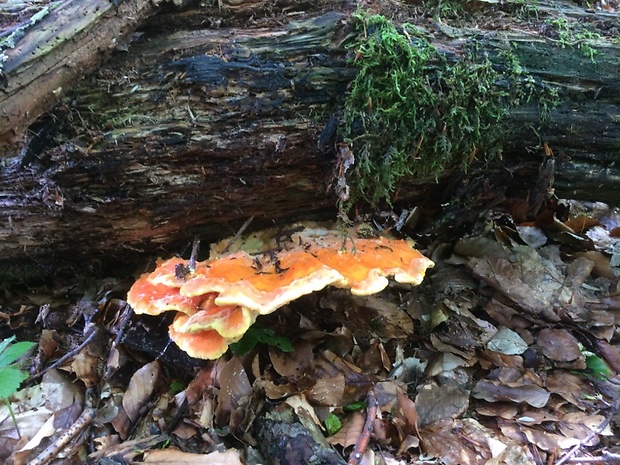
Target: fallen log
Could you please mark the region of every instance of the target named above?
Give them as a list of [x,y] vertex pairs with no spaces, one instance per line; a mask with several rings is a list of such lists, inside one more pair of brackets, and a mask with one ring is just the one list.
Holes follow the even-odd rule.
[[[354,8],[344,2],[312,4],[222,1],[217,8],[199,6],[158,15],[142,25],[125,50],[116,51],[107,63],[74,87],[55,109],[31,125],[26,143],[7,152],[0,176],[0,248],[5,280],[23,280],[95,263],[133,266],[133,260],[145,254],[172,255],[198,235],[205,241],[233,234],[250,216],[254,218],[253,226],[261,227],[275,221],[334,216],[336,199],[325,191],[334,175],[334,133],[347,89],[356,72],[347,55],[346,41],[351,32],[349,16]],[[602,36],[560,46],[557,40],[527,31],[503,31],[448,27],[444,22],[418,17],[403,4],[400,16],[417,23],[432,44],[456,62],[464,45],[474,38],[499,68],[506,50],[515,56],[537,85],[559,89],[559,105],[541,122],[539,104],[533,101],[510,110],[508,117],[513,130],[507,134],[500,169],[471,167],[468,176],[488,176],[494,183],[534,188],[544,146],[556,153],[556,188],[559,195],[620,203],[615,193],[595,190],[593,186],[610,185],[618,174],[614,162],[620,140],[616,108],[620,87],[617,77],[620,49]],[[430,184],[404,183],[398,198],[413,204],[425,201]],[[569,4],[571,12],[603,29],[612,18],[604,13],[590,13]],[[431,188],[439,192],[455,182],[451,181]],[[586,55],[579,44],[587,44],[593,55]],[[452,189],[441,194],[449,201]]]
[[[124,37],[136,28],[138,22],[156,11],[155,5],[149,0],[127,0],[115,5],[107,0],[89,0],[84,2],[73,0],[66,0],[44,6],[26,21],[11,26],[0,35],[0,76],[2,80],[0,99],[0,144],[17,143],[27,126],[52,107],[81,77],[97,68],[115,47],[123,43]],[[0,10],[1,16],[4,8],[10,8],[12,4],[6,4]]]

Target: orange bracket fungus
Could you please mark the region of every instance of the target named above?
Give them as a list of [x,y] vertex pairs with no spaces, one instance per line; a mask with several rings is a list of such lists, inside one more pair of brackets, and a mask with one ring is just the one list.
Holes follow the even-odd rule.
[[166,311],[177,311],[169,330],[171,339],[183,350],[193,357],[205,359],[216,359],[226,352],[229,344],[238,341],[259,316],[270,313],[301,296],[332,286],[350,289],[354,295],[369,295],[383,290],[388,284],[388,277],[393,277],[397,282],[418,285],[433,262],[414,249],[408,241],[381,237],[359,238],[353,229],[329,229],[313,225],[294,225],[285,232],[281,230],[267,230],[247,236],[236,245],[237,250],[222,254],[217,251],[230,248],[230,240],[213,245],[209,261],[197,262],[174,258],[159,262],[155,270],[140,277],[128,292],[127,301],[138,314],[158,315]]

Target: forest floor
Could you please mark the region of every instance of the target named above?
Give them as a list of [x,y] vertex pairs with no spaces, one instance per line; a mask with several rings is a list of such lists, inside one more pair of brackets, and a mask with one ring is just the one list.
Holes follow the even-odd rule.
[[[172,317],[135,315],[127,304],[127,293],[140,274],[153,268],[156,257],[145,257],[145,266],[124,279],[77,276],[70,282],[53,280],[44,286],[16,285],[4,288],[0,300],[0,464],[117,464],[134,463],[255,464],[352,463],[375,464],[620,464],[620,280],[620,213],[609,205],[554,198],[551,175],[542,168],[540,190],[512,195],[483,181],[463,186],[450,205],[412,205],[364,218],[378,233],[410,236],[435,264],[419,287],[393,283],[373,296],[353,296],[348,290],[328,288],[301,298],[257,320],[244,342],[214,361],[192,359],[171,342],[167,331]],[[14,1],[15,9],[0,26],[5,32],[25,20],[23,4]],[[600,1],[596,5],[614,13],[618,2]],[[29,2],[34,9],[47,2]]]
[[[59,282],[41,288],[15,287],[4,291],[0,311],[5,336],[36,343],[19,365],[11,365],[20,346],[6,342],[0,357],[0,385],[9,379],[1,366],[23,371],[22,389],[14,388],[0,409],[0,460],[4,463],[187,463],[322,463],[447,464],[504,464],[620,463],[620,380],[619,297],[620,213],[606,205],[554,199],[552,186],[542,184],[546,194],[538,207],[527,198],[503,198],[501,192],[483,183],[475,193],[469,185],[468,204],[478,210],[465,215],[458,200],[435,213],[420,207],[374,217],[368,224],[414,236],[422,252],[436,263],[419,287],[394,283],[377,295],[358,297],[346,290],[330,288],[305,296],[271,314],[259,317],[245,342],[215,361],[193,360],[171,343],[167,333],[170,317],[133,315],[124,300],[135,278],[96,280],[78,276],[73,283]],[[531,208],[538,209],[531,221],[525,221]]]

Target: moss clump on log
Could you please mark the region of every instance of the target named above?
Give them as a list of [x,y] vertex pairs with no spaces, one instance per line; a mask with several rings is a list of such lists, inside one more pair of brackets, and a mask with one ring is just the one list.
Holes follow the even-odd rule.
[[381,15],[370,16],[358,12],[355,17],[357,37],[350,47],[353,52],[353,63],[359,70],[345,101],[343,138],[354,154],[355,164],[346,174],[351,196],[341,200],[346,210],[356,200],[364,200],[374,205],[383,200],[391,201],[399,180],[406,176],[418,181],[434,179],[447,169],[455,167],[466,168],[476,158],[490,159],[501,153],[506,129],[504,119],[510,108],[535,96],[548,109],[555,97],[551,90],[538,87],[532,78],[525,75],[516,57],[508,53],[504,55],[505,64],[493,64],[484,53],[479,52],[477,43],[470,40],[459,58],[451,59],[432,45],[414,25],[406,24],[398,27]]

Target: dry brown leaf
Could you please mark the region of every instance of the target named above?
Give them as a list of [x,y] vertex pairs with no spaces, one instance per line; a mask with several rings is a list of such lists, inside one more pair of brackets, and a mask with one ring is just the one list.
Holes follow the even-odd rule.
[[406,387],[405,385],[395,381],[383,381],[376,383],[373,389],[380,411],[386,413],[390,413],[393,411],[397,404],[398,395],[406,392]]
[[430,376],[436,376],[448,372],[452,372],[455,368],[473,365],[475,363],[475,359],[472,359],[471,362],[450,353],[441,353],[439,357],[431,363],[426,373]]
[[587,251],[575,253],[575,256],[581,258],[585,258],[593,263],[592,274],[596,277],[603,277],[609,279],[615,279],[615,274],[613,268],[610,263],[610,259],[602,253],[598,251]]
[[238,426],[236,413],[243,417],[243,411],[248,403],[253,391],[246,371],[238,357],[234,357],[225,363],[217,377],[216,382],[220,386],[217,396],[217,406],[215,410],[215,422],[219,427],[230,426],[233,430]]
[[585,230],[590,228],[599,224],[599,220],[588,215],[582,214],[570,217],[568,220],[564,221],[564,225],[568,226],[570,229],[576,233],[583,233]]
[[416,411],[419,418],[418,420],[420,428],[432,423],[448,418],[456,418],[468,409],[470,392],[462,386],[454,382],[450,382],[446,381],[445,384],[439,385],[433,381],[431,381],[417,388],[419,389],[415,399]]
[[397,455],[401,455],[410,449],[419,447],[420,441],[418,437],[411,435],[407,435],[403,440],[399,446],[397,451]]
[[507,437],[499,435],[492,430],[483,426],[474,419],[464,419],[451,421],[447,420],[431,425],[421,431],[423,450],[442,459],[442,463],[449,465],[489,464],[522,465],[534,465],[535,462],[526,449],[517,442]]
[[529,384],[521,385],[497,384],[487,380],[481,380],[476,383],[472,392],[472,396],[478,399],[482,399],[489,402],[506,401],[511,401],[520,403],[525,402],[534,407],[540,408],[546,405],[549,399],[550,394],[544,389],[534,385]]
[[[601,427],[605,421],[605,417],[601,415],[578,411],[576,412],[569,412],[561,416],[562,421],[559,425],[560,430],[565,435],[571,437],[577,437],[584,442],[593,433],[610,436],[614,434],[608,425],[601,431]],[[590,441],[585,445],[594,445],[598,443],[598,437],[596,436]]]
[[525,310],[534,318],[541,317],[550,322],[556,322],[560,321],[557,310],[560,309],[575,321],[588,321],[588,315],[583,304],[580,288],[565,286],[565,266],[559,258],[559,249],[555,246],[545,247],[538,251],[526,246],[515,246],[512,250],[513,255],[510,260],[502,256],[494,256],[488,255],[481,258],[472,258],[469,263],[474,275],[481,279]]
[[520,355],[528,348],[527,343],[514,331],[506,327],[502,326],[492,338],[487,342],[487,349],[507,355]]
[[419,418],[415,402],[409,398],[406,394],[399,392],[397,396],[398,400],[395,417],[403,420],[404,424],[408,427],[407,433],[414,433],[419,437],[418,426]]
[[360,412],[353,412],[343,420],[341,429],[333,435],[327,438],[328,442],[333,445],[340,445],[345,448],[354,445],[362,432],[365,421],[365,416]]
[[153,393],[160,374],[160,364],[157,360],[145,365],[135,372],[130,381],[127,390],[124,395],[122,405],[128,417],[132,422],[139,418],[140,410],[146,403]]
[[270,380],[264,380],[260,383],[263,388],[267,397],[268,398],[274,400],[282,399],[291,395],[295,395],[299,393],[299,387],[294,383],[278,384]]
[[610,366],[616,373],[620,373],[620,352],[617,347],[610,344],[606,341],[600,339],[596,341],[596,345],[601,355]]
[[569,438],[561,435],[539,430],[534,428],[529,428],[525,427],[521,430],[528,440],[542,450],[553,453],[560,449],[565,450],[579,444],[579,440],[574,438]]
[[272,346],[269,347],[269,354],[270,360],[276,372],[280,375],[286,377],[300,377],[308,370],[314,358],[313,351],[313,346],[309,341],[303,340],[298,340],[293,343],[293,351],[289,352],[284,352]]
[[518,331],[532,326],[532,323],[542,323],[542,320],[538,320],[528,315],[523,315],[523,311],[518,311],[512,307],[504,304],[495,299],[491,299],[485,307],[487,314],[501,326],[504,326]]
[[[61,423],[67,420],[67,414],[71,412],[74,405],[77,410],[83,409],[83,396],[78,385],[72,382],[58,370],[50,370],[43,376],[41,384],[21,390],[11,396],[10,401],[23,440],[19,442],[20,452],[15,457],[17,462],[25,462],[33,449],[40,445],[42,441],[54,434],[56,429],[54,425],[58,414],[58,419]],[[5,439],[5,445],[18,446],[18,436],[6,403],[2,402],[0,406],[0,440]]]
[[345,388],[345,377],[341,374],[336,374],[338,375],[318,378],[312,387],[304,392],[308,399],[319,405],[326,406],[341,406],[350,402],[345,402],[344,398]]
[[83,381],[87,387],[92,387],[97,383],[99,378],[98,367],[99,358],[90,354],[88,346],[82,349],[79,354],[76,355],[71,364],[71,371],[73,371],[77,377]]
[[143,462],[133,462],[136,463],[141,463],[169,465],[243,465],[239,452],[234,449],[229,449],[224,452],[217,451],[206,454],[194,454],[172,449],[159,450],[146,452]]
[[577,339],[564,329],[543,328],[540,332],[537,339],[537,343],[546,357],[553,361],[564,362],[573,362],[580,358],[584,358],[581,352]]
[[440,458],[442,463],[446,465],[484,465],[491,456],[490,450],[485,447],[484,441],[480,442],[473,439],[464,434],[462,420],[445,419],[434,423],[420,430],[421,450],[425,453]]
[[323,430],[323,426],[317,415],[315,410],[306,399],[303,395],[296,395],[288,398],[285,403],[291,407],[300,419],[304,420],[304,424],[312,423]]
[[586,378],[577,375],[565,370],[555,370],[547,376],[545,380],[545,386],[551,393],[556,394],[577,407],[581,409],[585,409],[585,405],[583,399],[588,399],[588,404],[598,406],[601,408],[607,407],[603,401],[597,401],[598,396],[598,392]]
[[476,411],[481,415],[497,418],[502,418],[507,420],[511,420],[515,418],[518,414],[518,410],[517,406],[513,403],[509,402],[497,402],[495,403],[481,403],[475,406]]

